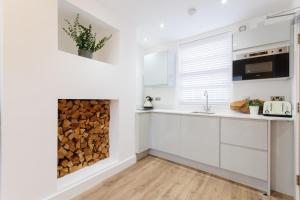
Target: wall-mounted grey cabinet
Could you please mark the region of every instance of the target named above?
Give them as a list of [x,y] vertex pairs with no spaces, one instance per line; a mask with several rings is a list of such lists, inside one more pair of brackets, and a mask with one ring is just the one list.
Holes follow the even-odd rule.
[[175,82],[176,60],[176,55],[174,52],[168,51],[160,51],[162,52],[157,52],[145,55],[144,58],[144,86],[149,87],[174,86]]
[[291,21],[282,21],[284,22],[279,22],[271,24],[267,24],[263,26],[260,26],[254,29],[236,33],[233,36],[233,50],[235,51],[245,49],[252,48],[264,45],[268,45],[281,42],[287,42],[290,40],[291,32]]

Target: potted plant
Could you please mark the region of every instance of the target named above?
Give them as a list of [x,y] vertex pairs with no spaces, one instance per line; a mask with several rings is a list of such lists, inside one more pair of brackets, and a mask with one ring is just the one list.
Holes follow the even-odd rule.
[[248,103],[247,102],[250,111],[250,115],[254,115],[252,116],[258,115],[260,106],[262,106],[262,102],[260,100],[256,99],[252,100],[249,100]]
[[92,26],[91,24],[87,27],[79,23],[79,15],[78,13],[72,25],[69,21],[70,20],[64,19],[67,24],[67,28],[63,28],[63,29],[66,33],[68,35],[74,40],[78,49],[78,55],[81,56],[89,58],[93,58],[93,54],[103,48],[106,42],[111,39],[112,35],[104,37],[100,40],[98,42],[96,38],[97,34],[92,32]]

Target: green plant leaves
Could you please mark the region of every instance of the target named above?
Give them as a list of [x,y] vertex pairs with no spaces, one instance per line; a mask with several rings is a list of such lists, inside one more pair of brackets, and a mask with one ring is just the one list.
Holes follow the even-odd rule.
[[252,100],[248,100],[247,103],[248,107],[251,106],[263,106],[263,103],[258,99],[254,99]]
[[113,35],[103,37],[102,39],[97,42],[96,38],[97,34],[92,32],[92,26],[91,24],[87,27],[79,23],[79,14],[78,13],[73,23],[72,25],[69,20],[65,19],[66,25],[67,23],[67,28],[63,28],[64,32],[74,40],[78,49],[84,50],[88,50],[94,52],[98,51],[103,48],[107,41],[111,39]]

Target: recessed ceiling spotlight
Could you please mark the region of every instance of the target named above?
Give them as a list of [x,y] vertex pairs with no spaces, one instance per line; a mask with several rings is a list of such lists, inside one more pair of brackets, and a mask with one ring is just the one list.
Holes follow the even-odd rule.
[[239,27],[239,32],[243,32],[247,30],[247,25],[243,25]]
[[164,29],[165,26],[164,23],[161,23],[160,26],[161,29]]
[[144,42],[148,42],[149,39],[146,37],[144,38]]
[[227,0],[221,0],[222,5],[223,4],[226,4],[227,2]]
[[197,9],[193,7],[194,8],[190,8],[188,9],[188,13],[191,17],[192,16],[197,12]]

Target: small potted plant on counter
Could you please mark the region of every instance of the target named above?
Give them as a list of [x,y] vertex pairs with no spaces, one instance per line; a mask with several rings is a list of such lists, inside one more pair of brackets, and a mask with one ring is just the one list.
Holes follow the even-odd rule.
[[87,27],[79,23],[79,15],[78,13],[72,25],[69,21],[69,20],[65,19],[66,23],[67,23],[68,27],[63,29],[66,33],[68,35],[74,40],[78,49],[78,55],[81,56],[89,58],[93,58],[93,54],[103,48],[106,42],[111,39],[112,35],[103,37],[102,39],[97,42],[96,36],[97,34],[92,32],[92,26],[91,24]]
[[253,115],[254,116],[259,114],[259,109],[262,105],[262,102],[259,100],[257,99],[253,99],[255,100],[249,100],[248,102],[248,106],[250,111],[250,115]]

